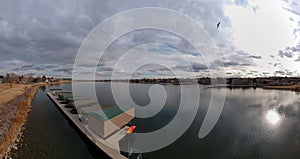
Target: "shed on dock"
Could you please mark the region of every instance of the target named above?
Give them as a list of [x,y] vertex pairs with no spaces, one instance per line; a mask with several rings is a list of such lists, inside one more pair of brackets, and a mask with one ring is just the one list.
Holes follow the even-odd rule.
[[84,100],[80,100],[76,102],[76,105],[75,102],[69,102],[69,104],[68,105],[72,107],[76,107],[78,109],[85,107],[87,107],[93,105],[98,104],[98,101],[94,100],[84,99],[86,100],[82,99]]
[[63,100],[67,98],[73,97],[72,93],[57,93],[57,99],[59,100]]
[[94,132],[99,136],[103,138],[107,137],[127,124],[134,118],[134,113],[135,111],[133,107],[126,106],[122,106],[123,111],[117,106],[111,106],[104,109],[90,112],[88,114],[88,128]]
[[89,98],[87,97],[80,97],[72,98],[74,97],[70,97],[66,99],[68,103],[69,102],[74,102],[75,100],[78,101],[85,100],[89,100]]
[[53,91],[52,94],[58,96],[58,94],[70,94],[73,92],[71,91],[60,90],[56,91]]

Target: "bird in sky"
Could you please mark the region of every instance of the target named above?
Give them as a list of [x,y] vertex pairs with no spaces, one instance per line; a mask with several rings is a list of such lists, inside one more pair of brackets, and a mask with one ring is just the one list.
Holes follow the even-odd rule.
[[217,27],[218,29],[221,22],[218,22],[217,25]]

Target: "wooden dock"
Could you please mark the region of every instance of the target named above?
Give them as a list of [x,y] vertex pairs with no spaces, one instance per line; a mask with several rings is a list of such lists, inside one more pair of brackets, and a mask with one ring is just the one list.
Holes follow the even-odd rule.
[[124,138],[129,127],[127,126],[126,126],[113,134],[107,138],[104,139],[100,137],[93,132],[85,125],[79,120],[78,114],[74,114],[70,113],[70,109],[63,107],[67,104],[61,104],[56,98],[56,96],[49,92],[47,94],[48,96],[55,104],[72,122],[84,135],[98,147],[109,156],[114,159],[127,159],[126,157],[120,154],[119,147],[119,141],[123,138]]

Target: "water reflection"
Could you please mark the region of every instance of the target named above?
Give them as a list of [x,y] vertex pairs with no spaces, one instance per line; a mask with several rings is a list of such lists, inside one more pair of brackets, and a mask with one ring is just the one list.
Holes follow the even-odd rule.
[[[207,158],[211,159],[222,158],[226,159],[237,158],[250,159],[254,158],[259,159],[270,158],[274,159],[289,158],[300,158],[300,128],[299,124],[300,114],[300,96],[289,91],[265,90],[259,89],[233,89],[227,92],[225,104],[223,111],[217,124],[208,136],[203,139],[198,139],[198,133],[210,101],[211,89],[201,89],[200,100],[198,111],[193,123],[185,134],[181,136],[178,140],[167,147],[163,149],[149,153],[144,153],[143,157],[148,159],[157,158],[170,158],[174,159],[187,158]],[[25,139],[22,143],[25,148],[19,148],[19,158],[102,158],[101,154],[91,151],[92,147],[87,146],[82,141],[70,127],[65,119],[45,94],[40,90],[32,104],[34,105],[32,110],[28,118],[25,132],[30,138]],[[132,120],[132,124],[137,126],[136,133],[143,133],[157,130],[165,126],[171,121],[178,111],[180,100],[180,87],[171,85],[163,85],[168,95],[164,106],[161,111],[154,116],[149,118],[136,118]],[[152,85],[148,84],[130,84],[130,94],[134,102],[138,105],[145,106],[151,102],[149,91]],[[115,101],[109,83],[96,83],[96,91],[99,102],[109,105],[115,105]],[[94,88],[92,83],[80,83],[81,92],[83,96],[90,96],[93,92],[88,88]],[[71,90],[71,84],[64,84],[59,87],[65,90]],[[187,114],[190,108],[187,104],[184,108]],[[124,86],[120,83],[120,92]],[[192,93],[190,98],[196,98]],[[179,123],[178,128],[184,123]],[[47,157],[41,156],[45,153]]]
[[267,122],[271,124],[272,125],[277,125],[281,120],[280,114],[276,111],[274,110],[268,110],[266,113],[265,117]]

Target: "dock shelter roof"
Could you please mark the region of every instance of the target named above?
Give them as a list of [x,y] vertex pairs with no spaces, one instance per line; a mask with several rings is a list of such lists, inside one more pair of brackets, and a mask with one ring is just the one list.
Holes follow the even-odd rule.
[[125,111],[126,111],[133,108],[134,107],[128,106],[122,106],[122,110],[117,106],[111,106],[109,107],[108,107],[104,109],[103,108],[101,112],[101,110],[95,111],[89,113],[87,113],[91,116],[97,119],[102,121],[106,121],[124,112]]

